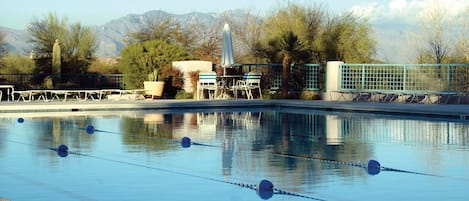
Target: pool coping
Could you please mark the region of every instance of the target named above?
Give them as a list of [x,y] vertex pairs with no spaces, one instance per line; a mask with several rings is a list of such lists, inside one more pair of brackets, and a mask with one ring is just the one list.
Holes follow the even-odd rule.
[[187,109],[232,108],[242,107],[255,108],[263,107],[276,108],[292,108],[310,110],[339,111],[347,111],[384,114],[428,116],[429,117],[447,119],[469,121],[469,105],[459,104],[414,104],[392,103],[360,102],[309,100],[300,100],[279,99],[275,100],[161,100],[119,101],[87,101],[47,102],[0,102],[0,116],[7,116],[20,113],[51,112],[67,112],[90,111],[105,111],[128,110],[146,110],[150,109],[154,110],[165,109]]

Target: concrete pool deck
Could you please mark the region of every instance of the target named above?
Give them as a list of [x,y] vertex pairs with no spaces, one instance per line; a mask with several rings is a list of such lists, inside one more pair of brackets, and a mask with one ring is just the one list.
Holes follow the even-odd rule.
[[82,101],[52,102],[6,102],[4,101],[0,103],[0,116],[7,116],[16,115],[23,113],[50,112],[106,111],[129,110],[186,109],[225,108],[248,107],[292,108],[308,110],[341,111],[359,112],[385,114],[398,115],[421,116],[457,120],[469,121],[469,105],[463,104],[410,104],[388,103],[364,102],[346,102],[332,101],[310,100],[290,100],[287,99],[283,100],[169,100],[111,101],[107,100],[99,101]]
[[267,107],[294,108],[308,110],[343,111],[362,112],[386,114],[391,114],[424,116],[448,119],[469,121],[469,105],[463,104],[410,104],[388,103],[362,102],[347,102],[331,101],[309,100],[166,100],[136,101],[104,101],[82,101],[52,102],[0,102],[0,116],[4,116],[21,113],[48,112],[73,112],[82,111],[125,110],[174,109],[196,109],[250,107],[250,108],[261,107]]

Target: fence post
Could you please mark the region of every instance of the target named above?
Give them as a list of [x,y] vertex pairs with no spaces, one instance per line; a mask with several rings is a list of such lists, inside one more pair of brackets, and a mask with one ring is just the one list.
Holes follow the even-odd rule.
[[365,80],[367,77],[366,78],[365,64],[362,64],[361,79],[361,90],[364,90],[365,88]]
[[333,97],[337,94],[332,94],[333,91],[338,91],[340,86],[340,76],[341,74],[340,69],[340,65],[344,64],[344,62],[340,61],[329,61],[331,62],[327,62],[326,71],[326,90],[322,95],[322,100],[333,100],[337,98]]
[[406,80],[407,72],[407,67],[405,63],[403,66],[403,91],[407,90],[406,89],[406,84],[407,78]]
[[453,67],[450,65],[446,65],[447,67],[447,79],[446,77],[447,81],[447,85],[446,90],[448,91],[452,91],[451,88],[451,84],[450,73],[451,71],[449,70]]

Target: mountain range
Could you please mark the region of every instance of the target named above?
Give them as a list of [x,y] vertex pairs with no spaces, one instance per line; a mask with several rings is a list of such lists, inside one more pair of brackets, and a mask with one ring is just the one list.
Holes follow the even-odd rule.
[[[195,12],[179,15],[173,14],[160,10],[154,10],[141,14],[131,14],[108,22],[103,25],[93,27],[97,37],[98,44],[96,52],[96,56],[101,57],[114,57],[119,55],[121,50],[125,47],[125,40],[129,32],[134,32],[143,26],[147,17],[163,16],[167,16],[171,17],[180,23],[183,27],[191,22],[198,22],[210,24],[216,24],[216,21],[227,15],[236,18],[242,18],[240,10],[236,10],[226,11],[222,13],[205,13]],[[391,62],[402,62],[401,53],[395,51],[398,41],[404,41],[405,36],[402,33],[402,26],[396,25],[389,26],[381,24],[372,25],[374,32],[374,36],[377,42],[377,57],[381,60]],[[18,30],[0,26],[0,33],[6,33],[5,43],[8,51],[27,55],[31,51],[32,47],[29,42],[30,36],[26,30]]]
[[[130,32],[135,32],[139,30],[139,28],[143,26],[145,22],[145,18],[159,16],[163,17],[167,16],[171,17],[177,21],[183,26],[189,22],[197,20],[199,22],[214,22],[222,14],[208,13],[200,13],[196,12],[180,15],[171,14],[160,10],[153,10],[140,15],[132,14],[116,19],[110,21],[102,25],[92,27],[96,34],[98,43],[96,53],[97,56],[118,56],[121,50],[126,46],[124,41]],[[28,54],[32,48],[31,44],[29,43],[30,35],[26,30],[17,30],[6,27],[0,27],[0,32],[6,33],[5,41],[8,52],[17,52],[21,54]]]

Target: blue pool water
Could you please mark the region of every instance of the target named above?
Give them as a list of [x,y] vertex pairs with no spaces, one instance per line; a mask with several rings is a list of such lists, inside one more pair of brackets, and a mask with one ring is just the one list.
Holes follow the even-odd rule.
[[[469,184],[469,124],[465,122],[453,122],[405,117],[350,113],[330,113],[312,111],[263,108],[242,110],[130,111],[20,114],[16,116],[0,117],[0,198],[12,200],[219,200],[427,200],[469,200],[466,188]],[[269,180],[274,187],[273,191],[257,192],[260,180]],[[63,144],[68,147],[67,157],[59,157],[57,147]],[[380,169],[368,169],[368,160],[375,160],[381,164]],[[186,148],[180,145],[183,137],[189,137],[192,143]]]

